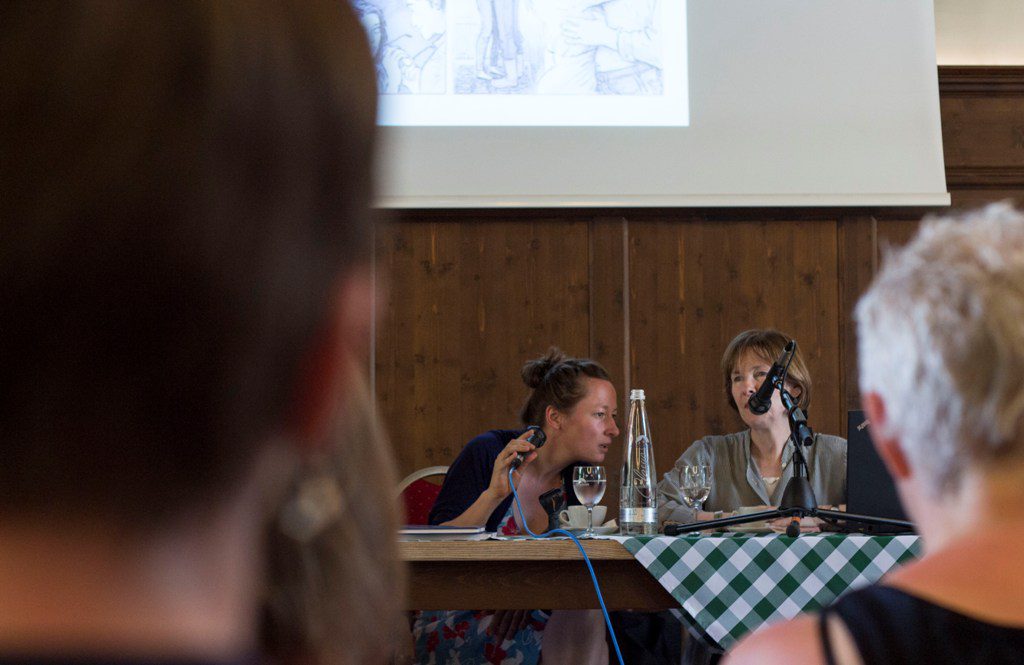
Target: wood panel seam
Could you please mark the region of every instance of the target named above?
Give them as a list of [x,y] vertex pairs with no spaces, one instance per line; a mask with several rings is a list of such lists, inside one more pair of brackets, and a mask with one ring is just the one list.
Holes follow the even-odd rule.
[[[631,300],[630,267],[629,236],[629,225],[628,218],[623,217],[622,222],[623,279],[623,359],[624,387],[626,392],[624,405],[628,405],[628,393],[632,384],[630,350],[631,340],[630,336]],[[627,409],[623,409],[624,416]]]

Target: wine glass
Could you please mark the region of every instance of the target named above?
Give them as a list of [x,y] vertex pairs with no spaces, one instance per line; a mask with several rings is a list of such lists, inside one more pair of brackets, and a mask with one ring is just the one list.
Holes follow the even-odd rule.
[[703,502],[708,498],[711,488],[711,465],[706,462],[700,462],[696,464],[687,465],[682,468],[682,484],[683,498],[687,505],[694,509],[698,514],[701,510]]
[[585,538],[593,538],[593,508],[603,497],[606,486],[606,475],[604,466],[576,466],[573,473],[573,489],[578,500],[588,509],[588,528],[581,537]]

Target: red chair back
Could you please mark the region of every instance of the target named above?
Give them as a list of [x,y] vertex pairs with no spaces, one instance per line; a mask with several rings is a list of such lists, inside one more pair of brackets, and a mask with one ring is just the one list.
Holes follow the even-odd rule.
[[447,471],[447,467],[439,466],[420,470],[406,477],[399,486],[401,499],[405,509],[406,516],[405,523],[412,525],[423,525],[428,524],[428,516],[441,490],[441,484]]

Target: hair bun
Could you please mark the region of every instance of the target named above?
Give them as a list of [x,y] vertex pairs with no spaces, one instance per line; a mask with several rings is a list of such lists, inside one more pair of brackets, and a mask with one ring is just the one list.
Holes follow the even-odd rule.
[[522,367],[522,378],[525,384],[531,389],[535,389],[541,385],[545,377],[552,368],[568,359],[568,356],[558,348],[553,346],[549,349],[545,355],[537,359],[529,361]]

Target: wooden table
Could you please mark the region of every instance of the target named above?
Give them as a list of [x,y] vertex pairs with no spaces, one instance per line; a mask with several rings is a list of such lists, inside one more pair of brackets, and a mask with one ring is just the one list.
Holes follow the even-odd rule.
[[[408,609],[586,609],[599,607],[586,565],[574,543],[568,539],[539,540],[400,542],[400,552],[409,567]],[[678,603],[633,557],[620,543],[610,540],[590,540],[583,543],[593,565],[608,609],[661,610],[680,607]]]

